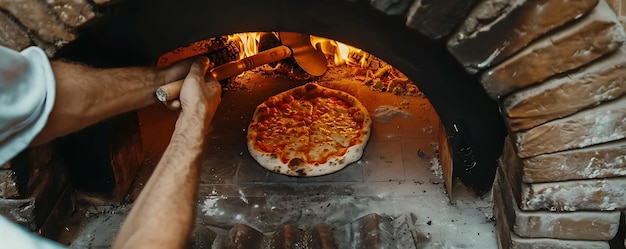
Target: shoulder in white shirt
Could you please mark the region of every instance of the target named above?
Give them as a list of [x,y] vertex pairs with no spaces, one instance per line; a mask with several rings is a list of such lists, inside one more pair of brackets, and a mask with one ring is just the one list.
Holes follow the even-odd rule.
[[19,52],[0,46],[0,165],[5,164],[28,146],[36,135],[43,129],[54,103],[55,93],[55,78],[47,55],[39,47],[31,47]]

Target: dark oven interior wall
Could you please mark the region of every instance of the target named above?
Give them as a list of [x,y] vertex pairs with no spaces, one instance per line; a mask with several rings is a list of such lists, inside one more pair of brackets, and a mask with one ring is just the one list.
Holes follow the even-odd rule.
[[404,18],[386,15],[365,3],[333,0],[233,0],[229,1],[159,0],[134,0],[112,5],[101,11],[104,16],[82,27],[79,31],[80,37],[57,53],[57,57],[78,61],[96,66],[153,65],[161,54],[192,42],[221,35],[251,31],[291,31],[312,34],[338,40],[365,50],[390,63],[411,78],[425,94],[439,115],[449,137],[455,156],[455,172],[465,183],[473,186],[479,191],[489,190],[495,174],[496,161],[502,151],[503,139],[506,133],[497,103],[488,97],[476,78],[468,74],[447,50],[443,41],[432,40],[406,27]]

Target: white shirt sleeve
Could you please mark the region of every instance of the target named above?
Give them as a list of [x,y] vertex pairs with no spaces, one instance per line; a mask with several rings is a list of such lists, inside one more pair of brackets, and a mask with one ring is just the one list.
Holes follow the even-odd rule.
[[19,52],[0,46],[0,165],[6,163],[27,147],[33,139],[43,128],[54,103],[55,93],[55,80],[50,63],[46,54],[39,47],[31,47]]
[[3,236],[0,236],[0,247],[4,248],[19,249],[60,249],[65,247],[60,244],[48,239],[41,237],[10,221],[6,218],[0,215],[0,234]]

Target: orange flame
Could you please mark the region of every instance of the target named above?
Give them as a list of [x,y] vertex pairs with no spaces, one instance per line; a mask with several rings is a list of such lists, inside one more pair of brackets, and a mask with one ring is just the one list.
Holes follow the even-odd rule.
[[258,53],[258,46],[261,33],[255,32],[248,32],[246,33],[236,33],[228,36],[228,41],[234,41],[239,47],[240,55],[240,59],[251,56]]
[[337,66],[346,64],[351,65],[358,65],[362,67],[366,66],[369,53],[366,52],[352,46],[333,40],[321,37],[315,36],[311,36],[311,40],[314,47],[323,52],[324,54],[333,58],[334,65],[338,65]]
[[[338,66],[346,64],[351,65],[358,65],[362,67],[366,65],[369,54],[357,48],[337,41],[317,36],[311,36],[311,42],[314,47],[322,52],[328,57],[332,57],[333,59],[334,65]],[[240,51],[244,51],[240,55],[240,59],[251,56],[258,53],[258,46],[260,37],[260,33],[254,32],[250,32],[246,33],[237,33],[228,36],[229,41],[235,41],[240,47]]]
[[[316,49],[322,52],[337,66],[344,65],[359,66],[363,67],[367,66],[368,60],[370,54],[362,50],[346,44],[333,40],[317,36],[311,36],[311,43]],[[251,56],[258,53],[258,46],[261,33],[257,32],[249,32],[245,33],[237,33],[226,36],[229,42],[233,42],[239,49],[239,60]],[[208,52],[208,43],[209,39],[193,43],[188,46],[174,50],[160,57],[157,65],[162,66],[166,66],[176,61],[196,55]]]

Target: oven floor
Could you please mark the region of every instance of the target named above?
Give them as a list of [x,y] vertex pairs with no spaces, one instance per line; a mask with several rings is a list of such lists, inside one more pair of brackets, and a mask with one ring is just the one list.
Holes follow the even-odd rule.
[[[289,248],[334,248],[319,244],[330,243],[342,248],[497,248],[490,196],[477,197],[458,182],[454,184],[452,201],[446,194],[437,157],[439,120],[428,100],[422,97],[398,96],[388,93],[375,94],[355,81],[319,82],[324,85],[346,90],[360,99],[373,115],[373,132],[362,159],[335,173],[324,176],[304,178],[285,176],[266,170],[257,164],[247,151],[245,140],[245,131],[255,107],[269,96],[303,83],[278,77],[271,77],[256,73],[241,75],[239,80],[247,82],[225,92],[214,122],[214,131],[208,139],[208,148],[202,163],[197,213],[192,246],[196,248],[230,248],[233,234],[239,237],[242,249],[257,244],[255,248],[275,248],[290,241],[297,241]],[[58,240],[74,248],[108,248],[131,205],[105,206],[83,206],[67,223],[66,233]],[[131,194],[131,200],[138,194],[167,143],[176,115],[155,105],[139,112],[147,160]]]

